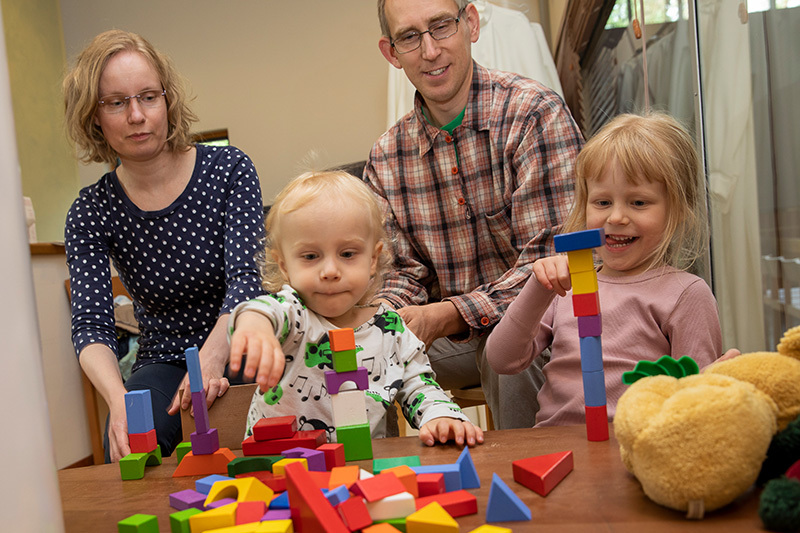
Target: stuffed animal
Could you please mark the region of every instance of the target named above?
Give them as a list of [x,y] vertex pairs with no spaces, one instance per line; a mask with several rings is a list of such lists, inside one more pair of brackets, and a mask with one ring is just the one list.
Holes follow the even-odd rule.
[[[667,375],[653,375],[636,380],[618,401],[614,424],[623,464],[640,482],[646,495],[658,504],[687,513],[687,518],[702,518],[705,512],[715,510],[733,501],[756,482],[763,483],[783,474],[800,458],[800,326],[786,332],[776,352],[749,353],[711,365],[700,374],[678,377]],[[781,489],[778,499],[800,493],[800,488],[792,492]],[[788,506],[800,520],[800,508],[795,502]],[[794,531],[800,530],[800,522],[795,522]],[[783,507],[772,502],[772,509]],[[652,362],[646,371],[652,374]]]

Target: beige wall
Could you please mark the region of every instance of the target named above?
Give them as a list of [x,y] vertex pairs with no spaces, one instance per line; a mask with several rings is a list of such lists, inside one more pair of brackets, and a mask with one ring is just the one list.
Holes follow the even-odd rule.
[[[318,153],[317,168],[366,159],[373,142],[385,130],[386,64],[377,47],[379,30],[373,1],[356,0],[319,1],[207,0],[141,0],[135,3],[119,0],[60,0],[68,63],[95,34],[110,28],[120,28],[141,33],[160,49],[170,55],[196,95],[194,108],[200,119],[196,131],[228,127],[232,143],[244,150],[253,160],[260,175],[265,201],[269,202],[286,182],[307,167],[309,152]],[[82,170],[82,182],[96,181],[102,169]]]
[[63,228],[66,212],[78,191],[78,173],[72,150],[64,136],[60,85],[64,61],[64,49],[58,0],[2,0],[3,19],[18,155],[21,170],[23,195],[31,197],[36,215],[37,236],[40,241],[63,241]]

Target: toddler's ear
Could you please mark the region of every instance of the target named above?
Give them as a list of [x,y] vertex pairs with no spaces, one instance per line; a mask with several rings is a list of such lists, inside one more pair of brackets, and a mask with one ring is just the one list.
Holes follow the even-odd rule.
[[289,274],[287,269],[285,261],[281,253],[277,250],[272,250],[271,253],[273,259],[279,268],[284,279],[291,284]]
[[376,275],[377,271],[378,261],[384,245],[383,241],[379,240],[375,245],[373,253],[370,272],[371,276]]

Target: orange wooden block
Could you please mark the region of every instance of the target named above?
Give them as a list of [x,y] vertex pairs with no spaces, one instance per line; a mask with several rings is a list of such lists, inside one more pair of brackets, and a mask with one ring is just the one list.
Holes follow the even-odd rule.
[[398,529],[387,523],[379,523],[366,528],[362,530],[362,533],[399,533]]
[[381,473],[392,473],[397,476],[397,477],[404,486],[406,491],[410,493],[415,498],[419,497],[417,478],[417,474],[407,465],[397,465],[399,466],[389,468],[381,471]]
[[191,452],[187,453],[177,467],[172,477],[176,477],[218,474],[227,475],[227,467],[228,463],[236,458],[235,454],[228,448],[220,448],[212,454],[202,455],[195,455]]
[[362,479],[358,481],[350,487],[350,491],[356,495],[362,496],[369,502],[374,502],[396,494],[399,494],[406,491],[405,487],[394,473],[382,473],[366,479]]
[[341,485],[345,485],[348,489],[359,480],[360,470],[358,466],[354,465],[335,467],[331,471],[328,488],[332,490]]
[[544,497],[568,474],[573,470],[573,455],[571,451],[566,451],[512,461],[512,467],[514,480]]
[[330,483],[331,473],[326,471],[318,472],[320,471],[309,471],[309,475],[318,488],[323,489],[329,489]]
[[356,346],[354,336],[354,330],[351,328],[343,328],[328,331],[330,346],[332,352],[340,352],[350,350],[355,350]]
[[477,500],[476,496],[463,489],[419,498],[414,502],[418,511],[432,502],[438,502],[450,516],[455,517],[478,513]]

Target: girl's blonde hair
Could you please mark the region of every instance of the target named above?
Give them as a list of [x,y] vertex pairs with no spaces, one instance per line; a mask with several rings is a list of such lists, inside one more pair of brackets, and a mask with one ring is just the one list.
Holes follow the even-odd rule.
[[191,147],[190,125],[197,120],[197,116],[189,109],[183,81],[168,57],[160,53],[145,39],[137,34],[120,30],[109,30],[96,36],[91,42],[77,57],[75,66],[66,74],[62,86],[65,102],[65,124],[68,136],[79,149],[79,159],[84,162],[102,162],[114,164],[119,156],[106,140],[100,128],[94,121],[98,106],[100,78],[110,58],[119,52],[126,51],[140,53],[154,68],[166,93],[168,128],[167,144],[170,151],[183,151]]
[[382,242],[383,246],[378,258],[376,272],[359,304],[365,304],[378,289],[393,260],[390,243],[384,225],[385,219],[381,208],[375,196],[363,181],[344,171],[307,172],[294,179],[278,194],[269,210],[265,224],[267,236],[264,254],[259,259],[263,281],[261,286],[270,293],[276,293],[286,281],[278,266],[277,259],[280,253],[281,223],[284,216],[320,199],[326,202],[335,202],[341,198],[349,198],[359,209],[367,214],[376,243]]
[[705,218],[699,159],[691,136],[675,119],[665,113],[653,112],[643,116],[630,114],[619,115],[609,122],[587,142],[576,161],[574,205],[564,226],[564,232],[578,231],[586,228],[587,182],[598,178],[613,164],[617,164],[630,183],[655,182],[663,183],[667,191],[667,222],[662,243],[654,253],[649,268],[663,263],[682,269],[688,269],[707,247],[707,223]]

